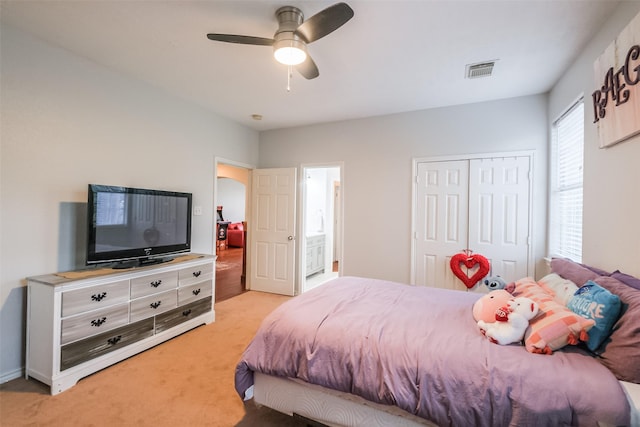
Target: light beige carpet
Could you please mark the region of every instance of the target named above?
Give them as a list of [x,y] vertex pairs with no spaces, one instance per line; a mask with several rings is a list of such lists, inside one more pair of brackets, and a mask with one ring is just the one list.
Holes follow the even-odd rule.
[[265,426],[305,426],[302,422],[264,407],[257,408],[252,401],[244,404],[234,390],[234,372],[237,361],[265,316],[289,297],[251,291],[216,304],[216,322],[195,329],[81,380],[72,388],[56,396],[49,396],[49,387],[34,380],[16,379],[0,386],[0,425],[5,427],[24,426],[208,426]]

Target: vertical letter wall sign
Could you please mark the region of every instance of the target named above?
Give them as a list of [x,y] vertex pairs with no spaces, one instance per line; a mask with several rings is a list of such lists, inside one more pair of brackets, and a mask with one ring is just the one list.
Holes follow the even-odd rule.
[[640,133],[640,14],[638,14],[594,63],[594,71],[597,89],[592,93],[594,121],[598,130],[600,148],[608,147],[625,140]]

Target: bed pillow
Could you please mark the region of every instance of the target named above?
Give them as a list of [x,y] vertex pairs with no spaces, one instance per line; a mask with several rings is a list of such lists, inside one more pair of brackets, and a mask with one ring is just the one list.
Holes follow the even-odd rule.
[[552,354],[552,352],[569,344],[573,345],[588,339],[588,332],[595,324],[594,320],[587,319],[574,313],[554,300],[552,295],[545,290],[531,278],[525,278],[517,281],[514,296],[530,298],[539,304],[539,313],[530,323],[525,333],[525,346],[528,351],[534,353]]
[[593,281],[618,296],[621,302],[621,310],[620,317],[614,324],[610,335],[595,352],[599,357],[599,361],[611,371],[620,380],[627,381],[640,384],[640,345],[640,291],[625,284],[612,277],[600,277]]
[[565,306],[566,306],[568,302],[575,294],[579,289],[577,285],[571,281],[562,277],[555,273],[551,273],[537,281],[546,291],[552,293],[555,301]]
[[588,281],[587,283],[577,290],[573,298],[570,299],[567,306],[571,311],[595,322],[595,324],[589,332],[589,338],[586,344],[590,351],[595,351],[610,334],[614,323],[618,320],[620,312],[621,306],[620,298],[601,286],[592,281]]
[[584,267],[579,264],[568,259],[556,258],[551,259],[551,266],[552,272],[557,274],[564,278],[574,282],[579,287],[581,286],[589,280],[592,280],[599,276],[598,274]]
[[593,272],[597,274],[599,276],[608,276],[611,274],[610,273],[606,271],[599,268],[595,267],[585,264],[578,264],[581,266],[588,269]]
[[610,276],[627,285],[636,289],[640,290],[640,279],[637,278],[627,274],[623,273],[618,270],[614,271]]

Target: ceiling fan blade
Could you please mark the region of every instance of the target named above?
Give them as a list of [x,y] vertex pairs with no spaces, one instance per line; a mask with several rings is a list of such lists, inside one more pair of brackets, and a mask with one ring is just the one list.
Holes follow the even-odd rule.
[[308,44],[323,37],[334,31],[343,25],[354,16],[354,11],[345,3],[337,3],[317,13],[304,22],[296,29],[296,33],[304,39]]
[[238,35],[226,34],[219,34],[211,33],[207,34],[207,38],[214,41],[218,41],[231,43],[242,44],[254,45],[273,46],[274,40],[269,38],[265,38],[259,37]]
[[305,61],[300,64],[295,66],[297,71],[304,77],[310,80],[315,78],[319,76],[319,72],[318,68],[312,58],[308,54]]

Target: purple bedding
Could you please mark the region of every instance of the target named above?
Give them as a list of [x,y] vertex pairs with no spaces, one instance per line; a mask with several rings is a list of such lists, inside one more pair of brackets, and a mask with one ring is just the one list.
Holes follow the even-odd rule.
[[486,426],[595,425],[598,420],[613,425],[629,425],[629,406],[620,384],[608,370],[592,357],[574,347],[566,348],[551,355],[531,354],[519,345],[502,346],[491,343],[480,334],[472,315],[472,306],[481,294],[411,286],[373,279],[343,277],[316,288],[285,303],[266,318],[236,367],[235,386],[241,397],[252,384],[254,371],[276,376],[296,378],[326,387],[355,394],[374,402],[398,406],[408,412],[429,420],[441,426]]

